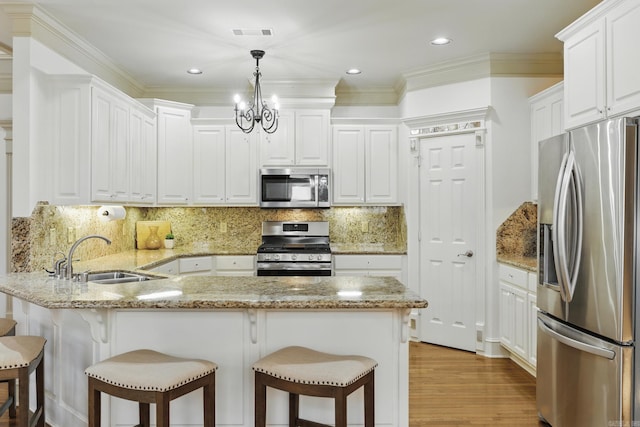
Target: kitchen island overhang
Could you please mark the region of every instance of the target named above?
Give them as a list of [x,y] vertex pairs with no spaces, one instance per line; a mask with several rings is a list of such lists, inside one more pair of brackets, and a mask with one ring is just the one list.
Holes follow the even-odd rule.
[[[112,285],[73,282],[48,278],[40,273],[10,274],[0,279],[0,290],[9,296],[9,310],[18,322],[18,334],[44,335],[48,340],[47,389],[48,421],[52,426],[86,426],[86,379],[83,373],[87,366],[116,354],[138,348],[149,348],[181,356],[206,358],[220,365],[217,382],[217,425],[253,426],[253,376],[250,365],[266,354],[288,345],[301,345],[324,351],[342,354],[362,354],[376,359],[379,364],[376,374],[376,426],[408,426],[408,362],[409,316],[410,310],[425,308],[428,303],[392,277],[255,277],[187,276]],[[130,402],[107,399],[104,406],[105,425],[135,424],[137,406]],[[171,409],[175,425],[199,425],[199,396],[181,398]],[[268,424],[286,424],[287,397],[278,391],[269,391]],[[301,409],[318,421],[331,422],[333,408],[323,399],[304,400]],[[362,424],[362,394],[357,392],[349,399],[349,424]]]

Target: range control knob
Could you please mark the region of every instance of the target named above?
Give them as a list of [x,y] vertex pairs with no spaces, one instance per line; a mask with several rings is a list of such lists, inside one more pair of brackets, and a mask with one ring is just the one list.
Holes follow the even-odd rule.
[[291,259],[295,261],[297,259],[297,255],[296,254],[292,254]]
[[280,259],[280,255],[276,254],[272,257],[276,260],[276,261]]
[[315,255],[311,254],[308,256],[309,260],[313,260],[314,256]]

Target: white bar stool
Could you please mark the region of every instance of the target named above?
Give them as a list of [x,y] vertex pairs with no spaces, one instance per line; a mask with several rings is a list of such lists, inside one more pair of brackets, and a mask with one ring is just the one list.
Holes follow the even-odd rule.
[[266,423],[266,386],[289,392],[289,426],[327,426],[315,422],[299,418],[299,395],[334,398],[336,427],[347,427],[347,395],[364,386],[364,427],[374,427],[374,373],[378,362],[367,357],[354,355],[338,355],[319,352],[308,348],[295,346],[284,348],[268,355],[254,363],[253,368],[255,372],[255,427],[264,427]]
[[214,427],[215,419],[215,372],[218,368],[216,364],[206,360],[175,357],[148,349],[143,349],[121,354],[97,363],[86,369],[85,373],[88,377],[88,401],[89,427],[100,427],[101,392],[120,398],[139,402],[139,426],[150,427],[150,404],[156,404],[156,426],[161,427],[169,427],[170,413],[169,409],[170,401],[203,387],[204,419],[203,427]]

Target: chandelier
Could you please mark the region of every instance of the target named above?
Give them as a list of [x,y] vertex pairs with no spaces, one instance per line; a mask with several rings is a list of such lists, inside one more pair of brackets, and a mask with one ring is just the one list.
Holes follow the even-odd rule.
[[235,109],[234,107],[236,124],[245,133],[249,133],[253,130],[256,123],[259,123],[263,130],[268,133],[274,133],[278,126],[278,111],[279,107],[275,95],[271,98],[274,104],[273,108],[269,108],[266,102],[262,98],[260,83],[261,74],[259,68],[259,60],[264,56],[265,52],[261,50],[251,50],[252,57],[256,59],[256,66],[254,74],[255,80],[253,99],[252,102],[248,107],[241,99],[239,95],[234,95]]

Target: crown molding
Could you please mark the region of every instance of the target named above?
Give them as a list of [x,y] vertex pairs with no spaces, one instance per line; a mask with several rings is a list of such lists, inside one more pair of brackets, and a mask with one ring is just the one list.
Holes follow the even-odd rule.
[[570,24],[555,35],[557,39],[564,42],[575,33],[583,28],[599,19],[611,10],[627,0],[605,0],[600,3]]
[[489,113],[491,110],[491,106],[477,108],[424,116],[415,117],[402,120],[402,122],[410,129],[418,129],[432,126],[443,125],[462,122],[483,121],[487,120]]
[[143,87],[132,76],[116,65],[113,60],[40,8],[32,4],[18,3],[5,3],[0,5],[12,22],[12,33],[14,37],[32,37],[59,54],[77,65],[88,73],[96,75],[131,96],[138,97],[144,92]]
[[536,77],[563,76],[563,59],[561,53],[537,54],[482,53],[437,64],[431,67],[409,72],[403,74],[404,86],[399,82],[396,90],[401,90],[402,96],[407,92],[438,86],[490,77]]

